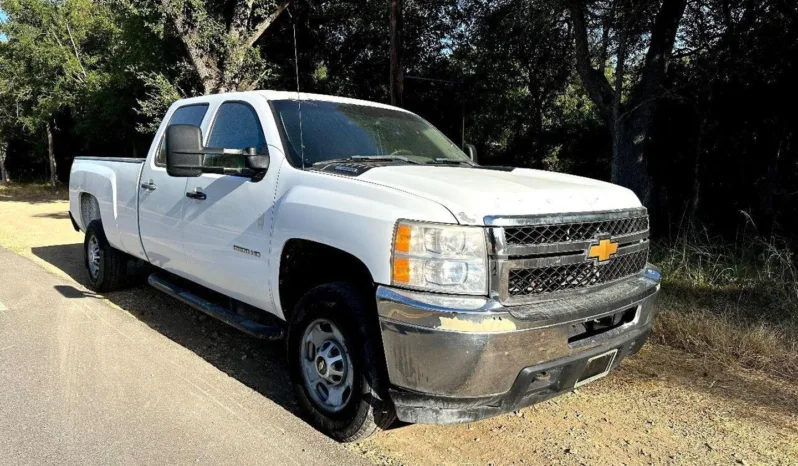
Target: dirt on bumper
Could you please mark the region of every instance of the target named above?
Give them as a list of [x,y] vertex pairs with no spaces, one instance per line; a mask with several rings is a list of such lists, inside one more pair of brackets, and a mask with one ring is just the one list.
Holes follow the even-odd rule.
[[[466,299],[436,297],[383,287],[378,288],[378,307],[388,373],[399,418],[403,421],[417,423],[455,423],[475,420],[520,408],[571,390],[580,379],[590,358],[617,349],[609,368],[614,368],[624,357],[637,351],[643,345],[651,328],[659,282],[643,274],[623,283],[621,287],[606,288],[601,294],[597,293],[510,310],[486,299],[484,304]],[[592,331],[593,324],[602,321],[609,324],[601,331]],[[517,317],[528,314],[528,319]]]

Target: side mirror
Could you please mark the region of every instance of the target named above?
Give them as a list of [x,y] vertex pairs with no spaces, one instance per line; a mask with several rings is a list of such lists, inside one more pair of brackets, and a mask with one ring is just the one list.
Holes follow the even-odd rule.
[[256,173],[265,172],[268,170],[270,163],[270,155],[247,155],[245,161],[246,167],[252,170]]
[[474,145],[472,144],[465,144],[464,148],[467,155],[468,155],[472,162],[477,163],[478,163],[477,156],[477,151]]
[[202,159],[203,155],[202,138],[202,132],[199,127],[191,125],[179,124],[168,126],[166,136],[166,146],[167,172],[170,176],[177,177],[199,177],[202,173]]

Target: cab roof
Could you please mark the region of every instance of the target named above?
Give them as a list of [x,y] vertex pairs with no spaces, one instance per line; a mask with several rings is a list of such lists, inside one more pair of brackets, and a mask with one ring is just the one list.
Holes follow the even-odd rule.
[[224,93],[201,96],[178,100],[179,104],[202,103],[215,103],[220,101],[234,99],[237,97],[250,97],[254,95],[259,95],[270,101],[281,100],[325,101],[383,108],[411,113],[406,110],[401,108],[381,103],[370,101],[336,96],[308,93],[299,93],[292,91],[262,90],[255,90],[253,91]]

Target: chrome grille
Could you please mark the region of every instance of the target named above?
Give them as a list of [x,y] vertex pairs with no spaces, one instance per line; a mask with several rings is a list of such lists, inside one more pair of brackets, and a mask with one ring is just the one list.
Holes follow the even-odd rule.
[[[546,216],[514,217],[485,217],[492,240],[491,263],[491,294],[503,303],[512,305],[547,299],[555,293],[577,292],[635,275],[644,269],[648,260],[649,244],[649,221],[646,208],[640,208]],[[617,252],[608,260],[600,262],[587,257],[591,248],[599,244],[601,239],[609,239],[618,244]]]
[[507,292],[512,297],[532,296],[602,284],[617,280],[641,271],[645,267],[648,257],[648,247],[642,250],[615,257],[605,264],[586,261],[570,264],[533,268],[509,269]]
[[636,217],[609,220],[585,222],[573,222],[556,224],[513,227],[505,227],[505,237],[508,245],[534,245],[591,240],[602,234],[613,236],[625,235],[647,230],[649,227],[647,215],[643,214]]

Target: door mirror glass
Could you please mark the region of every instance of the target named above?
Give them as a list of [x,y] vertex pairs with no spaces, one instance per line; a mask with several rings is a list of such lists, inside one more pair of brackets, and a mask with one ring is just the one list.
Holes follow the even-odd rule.
[[203,156],[202,137],[202,130],[197,126],[182,124],[176,124],[167,127],[166,142],[167,172],[170,176],[177,177],[196,177],[201,175],[202,171],[202,160]]

